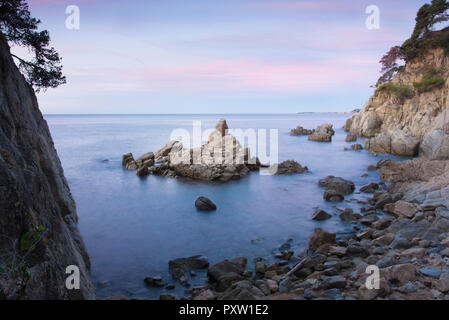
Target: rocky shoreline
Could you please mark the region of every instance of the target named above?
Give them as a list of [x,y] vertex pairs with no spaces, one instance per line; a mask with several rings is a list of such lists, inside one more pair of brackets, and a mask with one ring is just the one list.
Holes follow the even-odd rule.
[[[353,232],[349,234],[336,234],[317,227],[310,236],[307,249],[300,252],[291,251],[291,239],[281,246],[273,256],[273,263],[265,264],[262,258],[255,259],[254,269],[246,268],[248,261],[246,257],[238,257],[216,263],[210,266],[207,258],[203,256],[176,259],[168,263],[174,283],[163,284],[161,279],[145,278],[147,285],[154,287],[164,287],[169,291],[179,284],[185,287],[184,296],[180,297],[165,292],[159,299],[209,300],[312,299],[341,300],[361,299],[365,300],[380,299],[399,300],[404,299],[417,300],[449,299],[449,196],[448,175],[449,161],[415,159],[399,163],[385,159],[377,163],[376,167],[382,180],[357,187],[350,181],[332,176],[321,179],[318,183],[324,190],[324,197],[332,190],[341,196],[328,200],[344,201],[339,198],[356,193],[365,195],[366,201],[355,197],[345,200],[363,205],[357,213],[352,208],[335,207],[341,221],[352,225]],[[190,287],[189,279],[199,269],[207,270],[207,279],[204,286]],[[367,289],[366,282],[371,275],[370,267],[375,266],[380,272],[379,289]],[[332,216],[319,208],[311,214],[311,220],[324,220]]]

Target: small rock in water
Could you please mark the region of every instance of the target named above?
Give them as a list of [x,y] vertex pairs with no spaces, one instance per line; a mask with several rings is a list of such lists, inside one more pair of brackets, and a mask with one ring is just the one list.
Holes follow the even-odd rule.
[[158,277],[148,277],[144,279],[145,284],[151,287],[162,287],[163,285],[162,278]]
[[198,210],[203,211],[212,211],[217,209],[215,204],[209,199],[201,196],[195,201],[195,205]]
[[351,144],[351,149],[356,150],[361,150],[364,148],[359,144],[353,144],[352,146]]
[[320,209],[316,209],[311,215],[311,219],[313,220],[320,221],[328,219],[332,217],[332,216],[325,211]]

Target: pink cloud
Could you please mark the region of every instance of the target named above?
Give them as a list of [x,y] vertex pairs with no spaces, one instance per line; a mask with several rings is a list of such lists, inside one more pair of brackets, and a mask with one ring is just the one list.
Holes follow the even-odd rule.
[[323,61],[308,61],[293,63],[276,64],[267,62],[243,59],[231,60],[223,60],[163,67],[151,67],[120,69],[116,68],[84,69],[79,69],[69,75],[69,80],[75,86],[81,85],[92,90],[112,90],[164,92],[254,92],[305,93],[318,92],[325,90],[335,90],[340,87],[359,86],[367,81],[367,74],[374,74],[377,69],[377,58],[353,56],[341,59],[335,59]]

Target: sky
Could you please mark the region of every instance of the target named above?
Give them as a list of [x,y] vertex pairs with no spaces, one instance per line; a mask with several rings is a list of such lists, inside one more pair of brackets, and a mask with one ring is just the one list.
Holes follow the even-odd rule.
[[[426,1],[406,0],[333,0],[293,1],[285,0],[44,0],[29,0],[31,14],[42,20],[41,27],[50,31],[52,44],[61,55],[67,84],[38,94],[40,109],[47,114],[247,113],[279,113],[349,111],[362,107],[372,93],[380,70],[379,60],[392,46],[400,44],[409,37],[413,29],[416,12]],[[80,10],[80,30],[71,30],[66,27],[66,7],[75,4]],[[368,29],[365,22],[369,16],[365,10],[370,4],[379,7],[379,29]],[[16,52],[21,53],[21,48],[12,48]]]

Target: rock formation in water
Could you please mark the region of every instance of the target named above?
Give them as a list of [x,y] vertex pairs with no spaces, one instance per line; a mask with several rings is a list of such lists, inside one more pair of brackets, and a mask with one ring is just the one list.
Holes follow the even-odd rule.
[[[257,171],[268,166],[262,165],[257,157],[251,157],[249,148],[243,148],[240,143],[233,135],[228,132],[228,128],[226,120],[222,119],[217,123],[216,127],[210,135],[206,144],[192,149],[186,149],[180,141],[171,141],[154,153],[150,152],[135,160],[131,153],[123,155],[122,164],[127,170],[137,170],[137,175],[144,176],[151,173],[169,177],[186,177],[192,179],[208,181],[227,181],[239,179],[252,171]],[[290,160],[279,164],[271,164],[269,172],[273,174],[287,174],[302,173],[308,170],[307,167],[303,167],[294,161]]]
[[[407,156],[419,155],[431,159],[449,159],[449,113],[448,100],[449,56],[444,48],[435,47],[431,48],[424,48],[419,56],[406,63],[405,67],[395,75],[389,86],[379,89],[372,95],[364,106],[360,113],[354,115],[346,121],[344,129],[352,134],[367,138],[365,142],[366,149],[375,153],[388,153]],[[438,32],[449,33],[449,28]]]
[[[42,116],[33,90],[26,82],[13,61],[6,41],[0,35],[0,225],[0,299],[95,299],[95,291],[88,274],[90,263],[88,254],[78,229],[76,208],[66,180],[46,122]],[[72,265],[78,266],[80,271],[80,290],[70,290],[66,289],[66,267]]]
[[332,136],[336,133],[333,129],[333,125],[331,124],[322,124],[316,128],[312,134],[308,136],[308,140],[322,142],[331,142],[332,140]]

